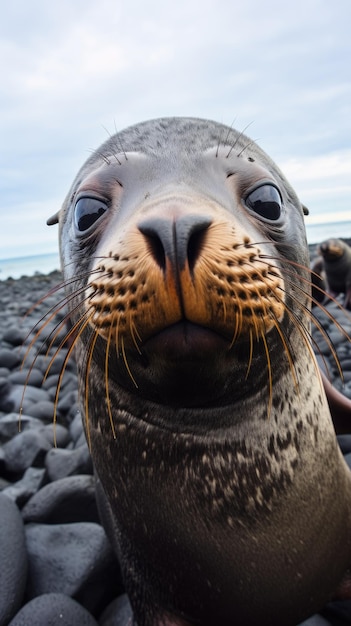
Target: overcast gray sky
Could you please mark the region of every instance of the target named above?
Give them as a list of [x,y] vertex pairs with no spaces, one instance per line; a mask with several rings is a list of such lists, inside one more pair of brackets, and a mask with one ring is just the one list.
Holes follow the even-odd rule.
[[92,149],[97,148],[107,137],[107,133],[149,118],[178,115],[211,118],[242,129],[251,123],[247,132],[281,167],[311,212],[310,221],[351,216],[351,0],[296,0],[292,2],[269,0],[176,0],[61,0],[57,2],[42,0],[1,0],[0,20],[0,143],[1,147],[0,182],[1,223],[0,236],[0,258],[57,251],[57,228],[45,226],[46,219],[58,210],[77,171]]

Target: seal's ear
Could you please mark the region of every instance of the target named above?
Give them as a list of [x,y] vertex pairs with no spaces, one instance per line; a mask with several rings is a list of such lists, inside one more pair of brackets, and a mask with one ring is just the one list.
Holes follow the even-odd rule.
[[309,215],[309,209],[304,205],[302,205],[303,213],[305,215]]
[[58,212],[49,218],[48,219],[46,223],[50,226],[53,225],[57,224],[59,221],[59,210]]

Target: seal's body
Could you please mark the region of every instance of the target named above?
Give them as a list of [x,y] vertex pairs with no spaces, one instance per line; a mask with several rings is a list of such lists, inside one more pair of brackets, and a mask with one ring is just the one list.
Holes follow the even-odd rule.
[[334,296],[341,293],[345,294],[344,301],[344,307],[351,310],[351,248],[343,241],[339,239],[328,239],[320,244],[319,249],[321,256],[323,269],[325,274],[329,292]]
[[171,118],[147,122],[121,132],[103,145],[81,169],[59,215],[61,253],[74,332],[82,404],[86,418],[86,432],[96,469],[106,495],[112,521],[110,525],[138,626],[153,626],[161,624],[214,626],[293,625],[319,609],[331,596],[351,560],[351,477],[338,448],[325,396],[309,339],[309,269],[302,208],[295,194],[274,163],[254,143],[230,128],[204,120]]

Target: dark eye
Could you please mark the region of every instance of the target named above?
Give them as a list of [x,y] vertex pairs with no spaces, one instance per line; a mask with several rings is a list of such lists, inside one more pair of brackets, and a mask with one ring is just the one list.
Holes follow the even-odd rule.
[[75,224],[77,229],[81,232],[83,232],[89,229],[107,210],[108,208],[106,204],[94,198],[85,197],[78,200],[75,206]]
[[281,197],[276,187],[269,184],[265,184],[252,191],[246,198],[245,202],[248,207],[264,218],[274,221],[278,220],[281,214],[282,202]]

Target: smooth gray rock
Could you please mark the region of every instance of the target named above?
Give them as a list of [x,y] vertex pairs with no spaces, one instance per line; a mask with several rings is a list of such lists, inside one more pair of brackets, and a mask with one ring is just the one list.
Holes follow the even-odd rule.
[[72,450],[60,449],[59,448],[50,450],[46,456],[45,463],[49,479],[53,481],[69,476],[80,474],[93,474],[93,466],[90,454],[87,445]]
[[48,594],[44,594],[33,599],[22,608],[8,626],[99,626],[94,618],[87,610],[74,600],[68,596],[61,593],[52,593]]
[[33,368],[28,377],[28,370],[24,369],[20,370],[16,370],[9,374],[8,379],[12,384],[19,384],[23,385],[26,384],[28,378],[28,384],[35,387],[41,387],[43,380],[43,375],[41,371],[37,368]]
[[[7,412],[19,412],[21,408],[23,412],[36,417],[41,417],[32,413],[32,410],[37,403],[44,401],[50,401],[48,392],[40,388],[29,385],[28,386],[15,384],[10,386],[6,393],[1,392],[0,403],[0,410]],[[51,416],[53,412],[51,408]]]
[[[69,429],[72,440],[76,443],[79,439],[81,436],[83,432],[83,426],[81,414],[78,410],[78,411],[72,420],[70,424]],[[78,405],[77,408],[78,409]]]
[[32,416],[37,418],[41,420],[45,423],[49,423],[53,421],[55,411],[54,404],[49,398],[48,395],[48,399],[44,399],[33,402],[29,408],[28,406],[28,411]]
[[28,467],[32,466],[39,467],[43,465],[45,456],[52,446],[48,441],[43,431],[44,427],[36,429],[31,429],[20,433],[8,442],[3,445],[3,449],[5,460],[6,468],[8,472],[17,473],[24,472]]
[[22,359],[19,353],[19,351],[7,348],[0,348],[0,367],[4,367],[11,370],[16,366],[20,365]]
[[20,513],[15,503],[5,495],[0,494],[0,609],[0,626],[5,626],[20,608],[23,599],[27,577],[27,555],[25,542],[24,527]]
[[64,447],[70,443],[70,438],[68,429],[59,423],[51,423],[44,426],[43,433],[47,440],[50,444],[59,448]]
[[133,614],[127,594],[123,594],[114,600],[112,602],[105,610],[101,616],[99,620],[99,626],[125,626],[132,625]]
[[2,339],[8,343],[14,346],[21,346],[25,340],[28,334],[27,328],[14,324],[10,326],[5,332]]
[[117,592],[120,585],[117,562],[103,528],[98,524],[85,522],[79,523],[54,525],[32,524],[27,525],[25,529],[29,568],[26,592],[28,599],[47,593],[54,593],[61,592],[73,597],[89,610],[94,613],[104,606],[108,597],[113,597],[112,593],[114,586]]
[[21,508],[41,487],[44,481],[45,473],[45,469],[28,467],[21,480],[14,483],[3,489],[3,493],[17,504],[17,506]]
[[61,413],[68,413],[73,406],[77,403],[77,385],[76,385],[74,390],[64,393],[60,394],[58,403],[58,407]]
[[42,422],[38,419],[31,416],[22,414],[21,416],[17,412],[12,412],[0,417],[0,440],[3,444],[7,440],[13,437],[22,432],[31,428],[38,428],[42,426]]
[[41,488],[26,504],[22,510],[22,515],[25,522],[40,522],[48,524],[59,524],[84,521],[95,522],[99,522],[99,516],[96,503],[95,494],[95,480],[93,476],[89,475],[81,475],[64,478],[48,484]]

